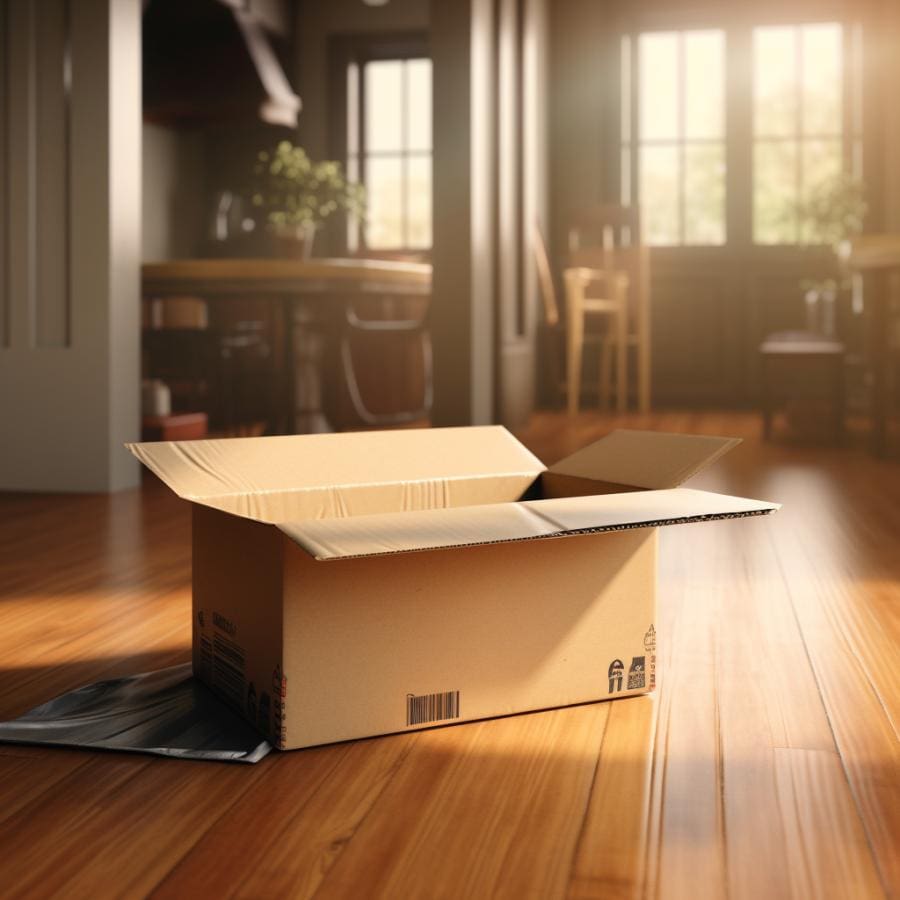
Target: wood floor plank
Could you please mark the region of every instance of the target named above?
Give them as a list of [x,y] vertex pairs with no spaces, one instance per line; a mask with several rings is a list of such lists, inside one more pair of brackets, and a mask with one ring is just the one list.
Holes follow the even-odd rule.
[[663,898],[695,898],[698,882],[710,896],[725,896],[727,883],[722,811],[722,780],[716,683],[716,612],[713,598],[696,587],[700,561],[680,555],[663,562],[663,571],[673,576],[663,579],[659,636],[660,683],[666,683],[665,695],[661,699],[655,742],[656,760],[651,808],[657,813],[651,821],[657,832],[651,838],[648,895]]
[[656,724],[656,697],[644,696],[611,703],[589,801],[568,886],[568,896],[574,900],[592,900],[596,898],[634,898],[643,896],[646,877],[647,834],[651,786],[653,743]]
[[[402,735],[375,742],[367,741],[315,749],[299,754],[280,754],[270,760],[264,773],[254,780],[254,786],[220,817],[155,890],[153,898],[178,898],[203,893],[217,897],[254,896],[312,897],[328,870],[416,739],[414,735]],[[245,863],[248,857],[257,861],[249,870]]]
[[[0,831],[4,855],[22,858],[41,838],[43,853],[33,856],[6,882],[12,890],[28,895],[53,896],[61,893],[86,897],[104,896],[114,876],[117,897],[146,897],[207,828],[221,817],[223,808],[251,789],[258,774],[235,765],[169,760],[165,767],[146,757],[127,757],[123,754],[110,754],[96,757],[63,780],[56,789],[8,820]],[[45,812],[51,805],[63,813],[50,819]],[[129,866],[121,868],[121,860],[129,858]]]
[[56,785],[74,771],[88,762],[89,758],[86,754],[75,751],[48,751],[44,747],[40,753],[28,752],[29,748],[14,745],[4,748],[14,752],[0,756],[0,824],[14,816],[21,810],[32,805],[41,796],[55,789]]
[[787,860],[786,871],[791,879],[793,897],[836,898],[884,896],[882,885],[839,758],[836,753],[790,749],[775,750],[777,781]]
[[839,624],[855,614],[850,594],[827,579],[827,570],[806,555],[802,546],[794,546],[789,558],[793,601],[801,623],[845,773],[886,890],[900,890],[900,744],[881,695],[867,675],[867,659],[856,650]]
[[412,750],[323,883],[318,898],[350,897],[363,886],[370,897],[560,897],[565,890],[610,704],[602,703],[475,724],[467,728],[447,728],[421,733]]

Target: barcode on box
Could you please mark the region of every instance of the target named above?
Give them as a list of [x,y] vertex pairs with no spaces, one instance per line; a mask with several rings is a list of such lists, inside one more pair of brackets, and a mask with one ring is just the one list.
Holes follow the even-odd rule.
[[213,641],[212,680],[214,686],[224,692],[231,701],[239,707],[243,707],[245,688],[245,659],[243,649],[231,641],[215,633]]
[[447,692],[419,695],[407,694],[407,726],[419,725],[434,722],[459,718],[460,714],[459,691],[451,691]]

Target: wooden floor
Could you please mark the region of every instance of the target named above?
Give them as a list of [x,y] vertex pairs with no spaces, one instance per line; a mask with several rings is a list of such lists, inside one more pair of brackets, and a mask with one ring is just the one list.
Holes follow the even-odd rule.
[[[665,528],[661,542],[658,692],[654,695],[270,756],[255,767],[0,745],[0,896],[142,897],[607,897],[852,898],[900,896],[900,668],[900,462],[877,461],[862,451],[761,444],[757,419],[742,414],[666,415],[620,419],[544,414],[521,436],[548,463],[618,425],[740,435],[747,441],[691,485],[778,501],[785,506],[775,517]],[[7,718],[81,683],[187,661],[190,635],[188,515],[184,504],[150,483],[142,490],[111,497],[0,496],[0,718]]]

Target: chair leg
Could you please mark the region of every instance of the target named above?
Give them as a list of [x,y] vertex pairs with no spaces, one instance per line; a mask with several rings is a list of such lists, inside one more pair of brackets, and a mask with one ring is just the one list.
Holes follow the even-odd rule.
[[616,319],[616,383],[617,411],[623,414],[627,409],[628,395],[627,372],[628,355],[627,350],[627,316],[624,293],[620,293],[621,304]]
[[637,354],[638,398],[639,409],[642,414],[650,413],[650,399],[651,395],[650,376],[650,355],[649,340],[646,335],[639,332],[638,337]]
[[835,383],[833,395],[834,399],[834,440],[837,445],[842,445],[844,441],[845,413],[846,406],[845,389],[844,361],[842,357],[835,362],[834,379]]
[[761,401],[763,425],[763,438],[766,442],[771,440],[772,432],[773,408],[774,402],[770,388],[768,371],[765,358],[763,361],[763,373],[761,385]]
[[570,415],[576,415],[579,409],[584,327],[584,313],[578,290],[567,284],[567,320],[566,324],[567,338],[567,408]]
[[602,340],[601,348],[600,371],[600,407],[603,412],[607,411],[610,403],[612,380],[613,354],[615,350],[614,342],[610,338],[606,337]]

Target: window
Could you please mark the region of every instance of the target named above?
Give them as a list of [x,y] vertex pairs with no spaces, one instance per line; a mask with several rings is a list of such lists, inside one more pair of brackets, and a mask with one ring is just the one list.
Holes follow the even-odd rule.
[[[628,173],[635,149],[638,169],[638,196],[653,200],[642,205],[644,240],[655,245],[717,245],[725,242],[725,193],[724,64],[725,37],[721,30],[644,33],[638,38],[637,85],[638,131],[633,149],[630,114],[623,122],[623,169]],[[622,54],[631,70],[630,43]],[[622,83],[630,85],[630,71]]]
[[756,243],[767,244],[815,242],[818,235],[802,232],[796,209],[816,189],[839,177],[843,170],[843,36],[840,24],[827,23],[801,26],[755,28],[753,35],[753,235]]
[[[623,36],[621,59],[622,108],[620,165],[622,202],[641,205],[643,239],[651,245],[723,245],[729,239],[725,222],[738,222],[740,232],[762,245],[823,242],[799,210],[819,188],[839,181],[843,173],[861,174],[861,139],[858,60],[859,46],[847,44],[848,31],[839,22],[747,27],[727,32],[723,29],[652,31]],[[745,138],[728,131],[725,86],[730,82],[735,110],[747,110]],[[726,195],[726,164],[729,159],[747,159],[747,164],[737,167],[749,176],[728,180],[730,195]],[[750,47],[750,55],[727,52],[727,40]]]
[[351,63],[347,69],[348,97],[347,148],[348,174],[351,179],[360,179],[366,187],[368,211],[365,224],[351,223],[349,241],[352,248],[362,241],[367,248],[378,250],[423,250],[431,247],[431,208],[432,180],[431,61],[424,58],[378,59]]

